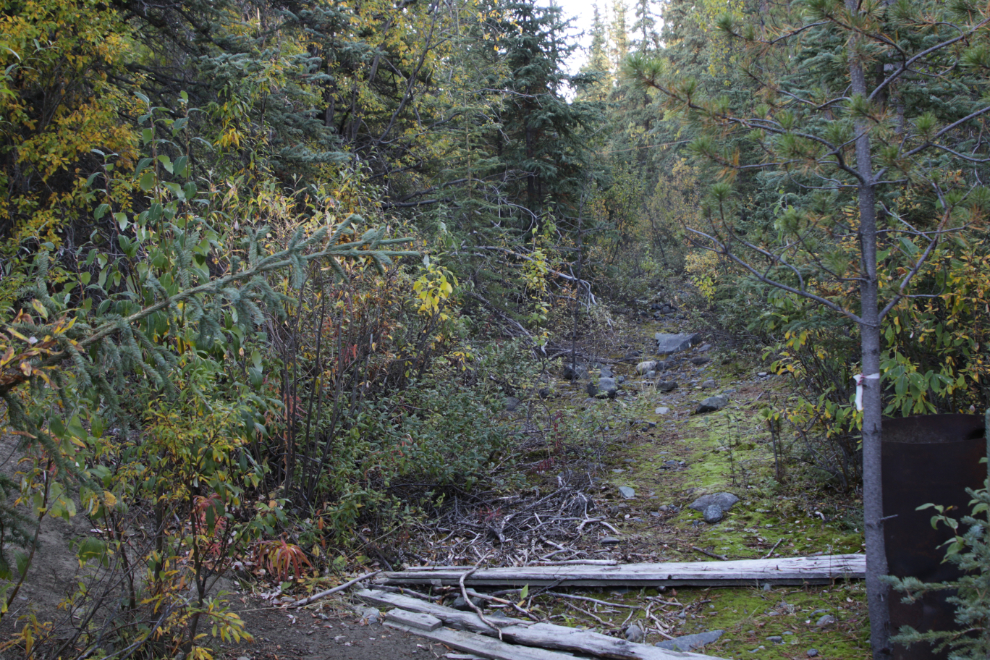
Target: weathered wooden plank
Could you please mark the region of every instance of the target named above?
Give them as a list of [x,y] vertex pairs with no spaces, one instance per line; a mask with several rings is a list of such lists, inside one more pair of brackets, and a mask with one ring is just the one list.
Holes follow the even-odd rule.
[[442,628],[431,631],[427,631],[406,626],[392,622],[386,621],[385,625],[397,629],[444,644],[453,649],[493,660],[574,660],[574,655],[542,649],[517,646],[502,642],[497,639],[471,633]]
[[385,620],[400,624],[409,627],[416,628],[427,631],[432,631],[442,626],[442,621],[438,618],[426,613],[418,613],[396,608],[387,612],[385,616]]
[[[540,586],[554,584],[565,586],[611,586],[624,584],[636,587],[657,586],[725,586],[765,584],[826,584],[838,579],[862,579],[865,575],[865,554],[849,554],[809,557],[739,560],[720,562],[673,562],[596,566],[581,565],[506,567],[478,570],[465,580],[470,586]],[[461,575],[471,569],[466,567],[457,569],[448,568],[385,573],[386,584],[428,584],[457,585]]]
[[[671,651],[644,644],[638,644],[596,633],[552,624],[538,623],[501,617],[488,618],[501,629],[503,640],[524,646],[561,650],[613,660],[720,660],[712,656]],[[431,616],[442,621],[445,626],[479,633],[491,636],[497,634],[475,614],[460,611],[397,594],[374,590],[363,590],[356,595],[369,602]]]

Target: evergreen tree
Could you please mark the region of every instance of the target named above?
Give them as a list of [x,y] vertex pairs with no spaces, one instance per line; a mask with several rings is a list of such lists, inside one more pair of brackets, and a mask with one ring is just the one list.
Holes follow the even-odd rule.
[[652,7],[653,3],[652,0],[635,0],[634,12],[635,20],[632,31],[637,35],[638,39],[636,43],[637,50],[640,52],[660,48],[660,39],[656,29],[656,21]]
[[618,71],[628,54],[627,6],[624,0],[614,0],[613,5],[613,18],[611,28],[612,60],[612,71]]

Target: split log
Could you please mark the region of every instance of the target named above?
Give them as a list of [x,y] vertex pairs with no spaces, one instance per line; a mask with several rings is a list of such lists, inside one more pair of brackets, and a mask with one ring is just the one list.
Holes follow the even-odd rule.
[[[504,641],[526,647],[532,647],[573,652],[613,660],[720,660],[709,655],[675,652],[583,630],[553,624],[537,623],[502,617],[488,617],[489,621],[499,627]],[[492,636],[494,632],[473,613],[464,612],[391,593],[374,590],[363,590],[355,594],[363,600],[379,605],[390,606],[418,614],[428,615],[441,621],[445,626]]]
[[431,631],[427,631],[402,625],[391,621],[386,621],[384,625],[397,629],[444,644],[453,649],[493,660],[574,660],[573,655],[549,651],[542,649],[521,647],[502,642],[497,639],[476,634],[441,628]]
[[[863,579],[865,575],[865,554],[742,560],[718,562],[673,562],[630,564],[615,566],[592,566],[584,565],[507,567],[484,569],[474,572],[465,582],[472,586],[543,586],[553,584],[564,586],[629,586],[634,588],[672,586],[754,586],[766,584],[787,585],[825,584],[844,579]],[[472,567],[393,572],[385,574],[385,583],[399,585],[413,584],[458,585],[461,577]]]

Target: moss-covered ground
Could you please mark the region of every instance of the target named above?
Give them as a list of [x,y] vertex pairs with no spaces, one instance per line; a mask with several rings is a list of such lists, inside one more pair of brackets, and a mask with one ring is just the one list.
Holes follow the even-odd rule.
[[[711,346],[704,350],[697,346],[682,355],[684,363],[665,376],[679,383],[672,393],[660,393],[653,387],[641,385],[633,364],[612,364],[613,373],[627,377],[623,395],[613,400],[589,399],[584,391],[585,383],[554,382],[558,395],[550,409],[568,434],[565,444],[570,455],[595,464],[602,511],[622,542],[596,552],[595,557],[611,557],[624,561],[718,561],[712,555],[733,559],[861,552],[863,540],[856,514],[859,504],[852,495],[820,480],[797,460],[786,438],[777,461],[769,433],[758,412],[771,395],[786,396],[786,384],[777,376],[761,376],[759,357],[720,347],[717,339],[702,333]],[[617,604],[650,604],[649,612],[602,605],[586,601],[544,601],[555,621],[614,632],[641,618],[650,644],[663,640],[662,630],[671,636],[724,629],[723,637],[700,652],[723,658],[807,658],[812,648],[819,658],[850,660],[870,657],[864,586],[857,581],[831,584],[763,589],[758,587],[696,588],[632,591],[620,588],[568,592]],[[624,346],[642,347],[644,359],[655,359],[649,351],[654,333],[696,330],[690,320],[629,324]],[[700,495],[723,491],[733,492],[741,499],[718,524],[705,524],[700,513],[686,507]],[[694,414],[699,400],[720,392],[729,396],[730,404],[717,412]],[[635,497],[625,498],[619,492],[620,485],[634,489]],[[835,622],[818,626],[824,615],[830,615]],[[611,530],[601,528],[600,536],[615,536]]]

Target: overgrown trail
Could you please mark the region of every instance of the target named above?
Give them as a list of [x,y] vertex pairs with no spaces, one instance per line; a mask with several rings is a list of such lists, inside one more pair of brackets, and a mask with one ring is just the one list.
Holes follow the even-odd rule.
[[[581,350],[590,357],[576,382],[563,379],[559,369],[533,389],[532,398],[509,399],[506,414],[521,428],[528,485],[511,494],[466,494],[450,506],[431,535],[414,548],[424,565],[519,565],[562,560],[615,560],[619,562],[706,561],[861,552],[863,542],[856,501],[825,487],[801,461],[800,446],[783,446],[778,467],[769,433],[758,411],[769,399],[789,396],[783,377],[765,374],[758,357],[730,347],[731,340],[706,329],[701,314],[661,313],[643,305],[626,311],[610,336]],[[586,627],[622,638],[633,623],[645,630],[648,645],[687,635],[717,631],[717,640],[694,650],[720,657],[865,659],[869,652],[864,586],[859,582],[824,586],[651,589],[571,589],[566,592],[613,605],[547,595],[535,587],[525,593],[500,592],[537,618],[562,625]],[[339,602],[296,613],[285,625],[266,625],[269,657],[303,657],[319,638],[317,658],[362,658],[378,647],[382,658],[442,657],[447,651],[374,624],[364,628]],[[705,523],[703,513],[688,506],[706,494],[731,493],[740,499],[717,522]],[[658,357],[655,334],[699,334],[690,349]],[[588,383],[599,383],[603,366],[620,384],[615,398],[588,397]],[[718,394],[728,400],[722,409],[698,414],[700,402]],[[636,371],[638,361],[662,360],[651,379]],[[460,589],[434,588],[451,605]],[[344,617],[326,621],[322,610],[344,612]],[[286,614],[268,609],[266,616],[282,622]],[[490,614],[505,607],[495,602]]]

